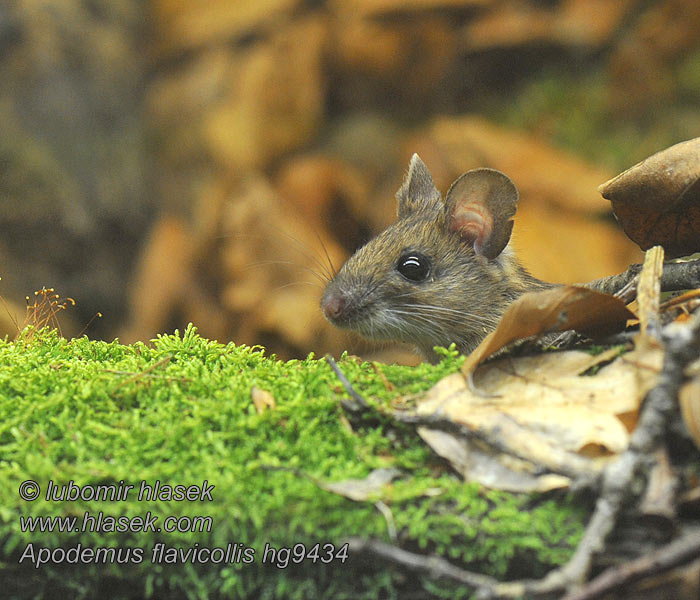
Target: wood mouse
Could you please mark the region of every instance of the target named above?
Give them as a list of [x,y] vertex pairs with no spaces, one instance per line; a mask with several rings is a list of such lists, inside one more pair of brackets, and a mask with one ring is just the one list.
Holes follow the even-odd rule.
[[396,194],[398,205],[397,220],[353,254],[328,284],[322,296],[321,307],[326,318],[336,326],[354,331],[370,339],[403,341],[415,345],[424,358],[432,362],[439,361],[433,346],[447,346],[454,342],[461,353],[468,354],[495,328],[506,307],[523,293],[553,286],[532,276],[518,262],[509,244],[518,198],[517,188],[506,175],[494,169],[481,168],[465,172],[451,185],[444,202],[424,162],[414,153],[404,181]]

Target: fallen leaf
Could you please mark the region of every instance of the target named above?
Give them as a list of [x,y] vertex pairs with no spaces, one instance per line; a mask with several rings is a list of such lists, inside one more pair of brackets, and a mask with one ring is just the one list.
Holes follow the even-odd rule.
[[401,475],[401,471],[394,468],[380,468],[372,471],[366,478],[360,479],[349,479],[338,482],[330,483],[321,483],[321,487],[326,490],[343,496],[354,501],[365,501],[380,492],[383,487]]
[[252,386],[251,391],[251,398],[258,414],[261,414],[267,410],[276,408],[276,403],[273,395],[268,391],[261,389],[256,386]]
[[481,361],[515,340],[546,333],[572,329],[596,337],[610,334],[624,328],[627,320],[634,317],[620,299],[585,288],[574,286],[561,286],[546,291],[526,293],[510,305],[503,315],[495,331],[488,335],[481,343],[467,358],[461,370],[466,375],[472,372]]
[[677,314],[676,319],[679,320],[684,320],[689,318],[693,311],[697,309],[700,304],[700,289],[693,289],[695,290],[690,290],[678,296],[671,298],[660,305],[659,310],[663,312],[672,310]]
[[529,199],[542,202],[549,206],[585,214],[601,214],[609,209],[604,200],[595,194],[596,186],[609,171],[550,145],[530,135],[500,126],[477,116],[439,117],[431,123],[429,134],[451,166],[451,177],[472,168],[486,166],[500,170],[507,174],[518,187],[522,201]]
[[207,45],[224,42],[249,33],[272,28],[280,16],[294,11],[299,4],[298,0],[238,0],[235,5],[227,0],[209,0],[204,3],[193,3],[180,0],[156,0],[152,7],[153,18],[158,32],[156,48],[162,53],[176,53]]
[[543,492],[568,487],[572,481],[568,477],[552,473],[538,474],[533,463],[507,455],[487,451],[471,440],[460,438],[443,431],[420,427],[418,432],[422,439],[440,456],[446,459],[465,481],[476,482],[486,487],[517,493]]
[[467,25],[464,34],[465,47],[471,52],[480,52],[503,48],[544,46],[548,44],[559,47],[582,49],[591,49],[599,47],[610,39],[628,13],[631,1],[611,2],[604,0],[565,0],[561,2],[544,4],[535,2],[497,3],[492,11],[486,11]]
[[611,201],[614,212],[626,234],[644,250],[656,245],[662,245],[670,259],[700,251],[700,137],[674,145],[655,154],[598,187],[600,194]]
[[680,408],[683,421],[690,435],[699,449],[700,447],[700,374],[698,374],[681,388],[679,395]]
[[[602,467],[610,458],[626,449],[630,431],[634,428],[641,401],[655,383],[661,367],[662,349],[652,341],[640,337],[639,347],[606,364],[620,352],[617,347],[596,356],[578,351],[544,353],[540,356],[501,359],[479,367],[474,376],[475,384],[487,394],[473,393],[460,373],[448,376],[434,386],[416,409],[421,416],[436,415],[466,426],[479,440],[497,440],[497,449],[447,434],[435,435],[427,428],[419,434],[461,474],[491,487],[520,491],[550,489],[567,485],[567,477],[575,475],[589,475]],[[601,366],[596,373],[583,375],[596,366]],[[498,474],[489,476],[489,469]],[[542,475],[557,475],[550,479]]]

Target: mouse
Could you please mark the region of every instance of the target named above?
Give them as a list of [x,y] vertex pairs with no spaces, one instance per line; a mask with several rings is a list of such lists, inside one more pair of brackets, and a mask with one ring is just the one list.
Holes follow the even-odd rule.
[[437,363],[441,357],[434,351],[435,346],[449,347],[453,342],[460,353],[468,354],[494,329],[507,306],[524,293],[554,287],[530,274],[518,261],[510,243],[519,194],[515,185],[507,175],[492,168],[478,168],[465,172],[453,182],[443,200],[427,167],[418,155],[414,154],[403,182],[396,194],[397,218],[392,224],[361,247],[345,262],[326,286],[320,302],[322,312],[328,321],[337,327],[353,331],[370,340],[409,342],[428,362]]

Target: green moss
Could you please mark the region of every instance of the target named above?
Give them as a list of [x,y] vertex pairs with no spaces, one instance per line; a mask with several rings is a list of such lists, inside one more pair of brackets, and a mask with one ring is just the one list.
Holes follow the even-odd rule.
[[[383,490],[380,498],[390,507],[402,547],[438,553],[460,565],[501,577],[541,573],[567,559],[581,531],[582,510],[563,498],[535,503],[531,497],[491,492],[459,480],[425,446],[411,428],[364,416],[349,427],[338,400],[346,394],[324,360],[281,361],[266,357],[261,349],[222,344],[202,339],[191,326],[182,334],[160,336],[150,345],[95,342],[84,338],[68,341],[49,331],[18,342],[0,341],[0,569],[7,597],[136,598],[140,597],[195,598],[351,598],[400,597],[403,586],[416,585],[388,567],[353,556],[345,563],[290,565],[283,569],[261,562],[265,544],[290,547],[295,544],[334,543],[338,547],[350,536],[370,536],[388,540],[387,522],[371,501],[357,503],[320,489],[314,480],[335,481],[364,476],[377,467],[400,468],[404,475]],[[460,359],[454,351],[443,351],[443,363],[412,368],[361,363],[344,357],[339,364],[351,382],[371,402],[389,406],[408,394],[416,394],[459,367]],[[166,516],[212,517],[211,532],[132,533],[21,531],[20,517],[55,516],[83,518],[85,512],[115,516],[157,515],[161,526]],[[46,564],[36,569],[29,560],[17,562],[30,542],[37,548],[127,547],[144,549],[142,562],[123,564]],[[157,542],[180,548],[223,547],[234,542],[256,550],[252,564],[152,564],[151,550]],[[50,479],[57,485],[136,485],[126,500],[48,501],[43,497]],[[192,485],[213,484],[212,501],[137,500],[139,482]],[[276,407],[259,414],[250,398],[253,385],[274,395]],[[30,479],[40,483],[42,496],[30,503],[17,494],[21,482]],[[424,582],[426,594],[459,596],[454,586]]]

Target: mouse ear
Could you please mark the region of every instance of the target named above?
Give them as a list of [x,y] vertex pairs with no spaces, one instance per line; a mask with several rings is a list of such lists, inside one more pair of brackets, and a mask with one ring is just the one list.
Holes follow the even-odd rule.
[[458,233],[466,243],[473,245],[475,253],[490,259],[496,258],[508,244],[511,235],[518,199],[518,191],[512,181],[503,173],[493,169],[481,168],[469,171],[458,178],[451,186],[446,196],[447,225],[450,230]]
[[398,203],[398,217],[401,218],[415,211],[436,208],[441,201],[441,197],[426,166],[420,158],[415,152],[410,161],[408,172],[402,185],[397,192],[396,196]]

